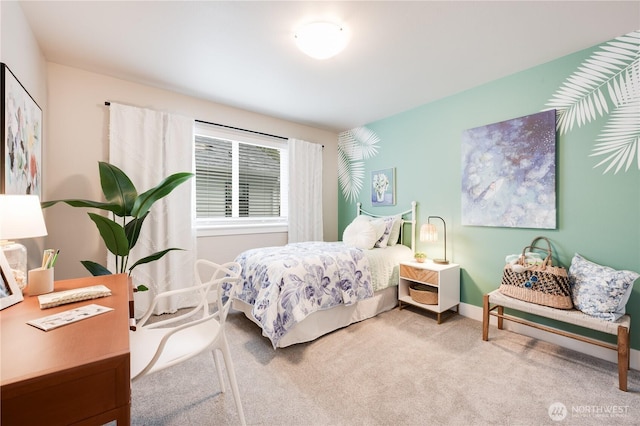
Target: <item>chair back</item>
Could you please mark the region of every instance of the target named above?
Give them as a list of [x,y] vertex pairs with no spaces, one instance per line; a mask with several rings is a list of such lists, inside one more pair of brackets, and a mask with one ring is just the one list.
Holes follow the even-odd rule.
[[[155,296],[146,314],[138,323],[138,330],[132,333],[140,339],[149,334],[144,331],[163,329],[162,337],[156,346],[155,354],[150,358],[147,366],[139,372],[139,376],[143,375],[150,371],[163,369],[193,357],[217,340],[219,334],[224,335],[224,324],[230,307],[231,297],[222,303],[223,286],[231,286],[232,293],[241,273],[241,266],[233,262],[221,265],[205,260],[198,260],[195,265],[196,271],[196,282],[190,287],[164,292]],[[172,361],[163,361],[160,365],[156,365],[170,340],[177,342],[181,340],[180,336],[187,336],[199,327],[205,326],[213,321],[217,321],[220,326],[216,328],[217,332],[207,335],[192,352],[180,350],[181,355],[173,357]],[[146,324],[159,300],[168,297],[182,296],[192,294],[199,298],[199,302],[190,310],[166,319]],[[200,318],[196,317],[200,312]]]
[[[223,327],[230,308],[232,300],[236,290],[236,284],[239,279],[241,271],[241,265],[236,262],[228,262],[223,264],[219,264],[203,259],[198,259],[195,264],[195,271],[196,285],[203,286],[203,291],[206,293],[202,301],[203,307],[208,307],[210,314],[211,304],[210,297],[215,297],[215,302],[214,304],[217,311],[218,320]],[[216,295],[211,294],[212,290],[216,290]],[[228,297],[223,296],[228,292]],[[207,311],[204,311],[204,315],[207,315]]]

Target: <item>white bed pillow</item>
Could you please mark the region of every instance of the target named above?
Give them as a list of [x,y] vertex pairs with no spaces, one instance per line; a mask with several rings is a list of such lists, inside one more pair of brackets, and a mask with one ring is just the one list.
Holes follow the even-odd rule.
[[376,247],[382,248],[387,247],[388,243],[395,220],[396,219],[392,216],[377,219],[370,221],[376,226],[381,226],[382,232],[375,244],[375,248]]
[[370,222],[373,226],[377,237],[376,242],[380,240],[383,237],[386,230],[386,223],[381,219],[376,219],[370,218]]
[[398,215],[393,216],[394,220],[393,225],[390,232],[389,237],[387,244],[389,246],[393,246],[398,244],[401,230],[402,222],[402,215],[398,214]]
[[364,249],[371,249],[379,238],[380,228],[379,226],[376,227],[368,217],[360,215],[356,217],[345,229],[343,233],[343,242],[348,246]]

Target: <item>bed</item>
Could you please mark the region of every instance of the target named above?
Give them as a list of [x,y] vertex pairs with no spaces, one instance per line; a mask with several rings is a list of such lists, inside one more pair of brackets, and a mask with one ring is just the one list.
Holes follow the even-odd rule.
[[284,246],[253,249],[243,252],[234,260],[242,266],[241,280],[235,290],[233,308],[242,312],[262,329],[263,336],[269,338],[274,348],[283,348],[294,344],[311,341],[325,334],[353,323],[367,319],[394,308],[397,304],[398,267],[400,261],[412,258],[415,246],[416,202],[412,202],[410,209],[397,214],[384,216],[362,210],[361,204],[357,203],[357,216],[345,230],[341,242],[309,242],[288,244]]

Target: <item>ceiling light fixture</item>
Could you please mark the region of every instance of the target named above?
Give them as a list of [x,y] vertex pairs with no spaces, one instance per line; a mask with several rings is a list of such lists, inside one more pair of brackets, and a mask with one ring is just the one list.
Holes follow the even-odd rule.
[[348,39],[346,29],[335,23],[321,21],[323,22],[313,22],[302,26],[295,34],[295,38],[298,48],[311,57],[319,60],[331,58],[343,50],[346,46]]

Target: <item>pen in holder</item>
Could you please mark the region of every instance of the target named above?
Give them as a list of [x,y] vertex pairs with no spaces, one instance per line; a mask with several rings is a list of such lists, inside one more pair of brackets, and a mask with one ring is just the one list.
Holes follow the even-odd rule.
[[28,271],[28,292],[30,296],[38,295],[52,292],[54,289],[54,268],[37,268]]

